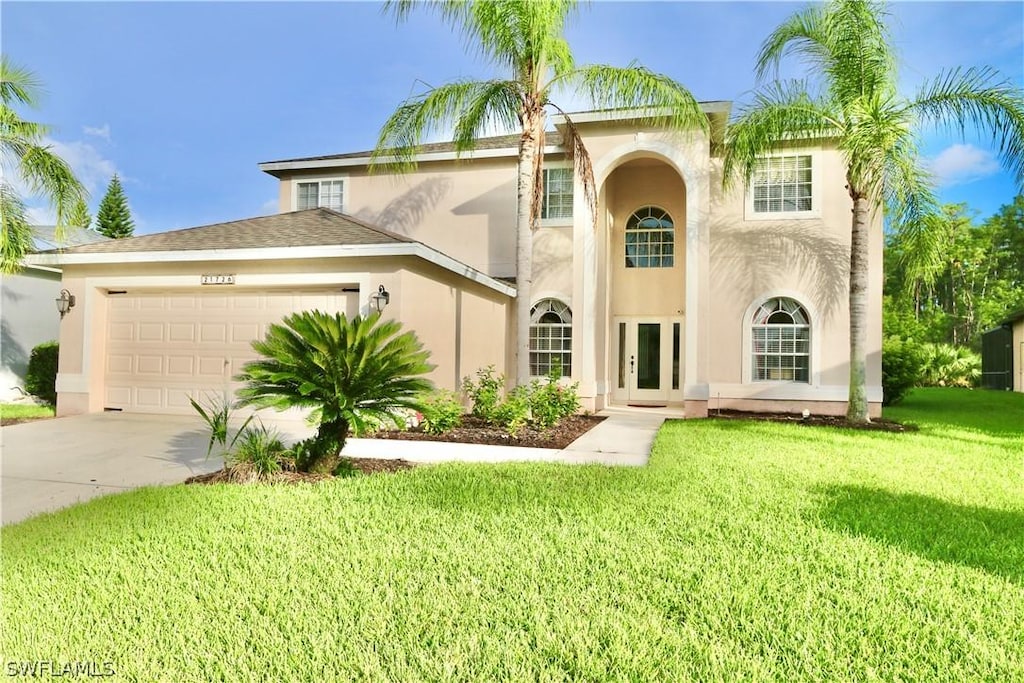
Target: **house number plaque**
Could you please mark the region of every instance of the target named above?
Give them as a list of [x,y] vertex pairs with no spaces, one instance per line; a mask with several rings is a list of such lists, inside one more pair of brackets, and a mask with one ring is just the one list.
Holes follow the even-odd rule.
[[201,285],[231,285],[235,284],[235,274],[203,274],[201,277]]

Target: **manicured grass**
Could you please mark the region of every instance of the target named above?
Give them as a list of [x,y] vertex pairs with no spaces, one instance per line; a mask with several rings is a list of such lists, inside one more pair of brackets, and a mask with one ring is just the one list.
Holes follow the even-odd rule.
[[905,434],[853,432],[777,424],[713,420],[669,423],[658,437],[650,466],[643,469],[530,465],[448,465],[389,475],[302,486],[205,486],[156,488],[113,496],[3,529],[3,651],[5,660],[108,661],[127,680],[371,680],[376,681],[599,680],[1024,680],[1024,396],[955,390],[916,391],[890,416],[919,423],[921,432]]
[[29,403],[0,403],[0,418],[21,419],[30,419],[53,418],[55,413],[54,407],[46,405],[42,406]]

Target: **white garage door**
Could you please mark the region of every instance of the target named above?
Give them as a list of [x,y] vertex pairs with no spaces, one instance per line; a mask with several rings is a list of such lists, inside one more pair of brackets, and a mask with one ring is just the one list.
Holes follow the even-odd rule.
[[358,292],[301,290],[297,291],[249,291],[236,289],[229,292],[204,292],[192,291],[110,294],[108,298],[107,335],[105,355],[105,408],[136,412],[191,414],[189,397],[220,396],[226,391],[233,397],[239,384],[231,381],[244,363],[256,357],[250,342],[264,336],[269,324],[277,322],[291,312],[314,309],[355,315],[358,311]]

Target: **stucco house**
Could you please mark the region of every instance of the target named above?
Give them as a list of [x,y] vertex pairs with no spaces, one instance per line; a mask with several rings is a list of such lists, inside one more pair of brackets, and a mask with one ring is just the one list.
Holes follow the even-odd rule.
[[[597,216],[592,215],[560,145],[559,118],[547,138],[543,215],[534,242],[530,367],[539,377],[556,361],[579,388],[586,409],[614,406],[673,406],[691,417],[721,408],[843,413],[847,396],[850,207],[840,155],[827,139],[781,144],[748,186],[722,191],[718,137],[728,119],[729,103],[704,103],[714,134],[671,136],[631,112],[593,112],[573,115],[592,159],[598,191]],[[515,305],[516,135],[484,139],[474,153],[459,156],[445,142],[423,146],[417,171],[406,175],[370,174],[368,151],[261,163],[259,168],[280,180],[280,214],[93,245],[35,259],[63,267],[65,286],[83,302],[62,322],[58,412],[62,414],[101,410],[188,411],[187,395],[223,388],[251,353],[247,343],[289,310],[315,307],[364,313],[381,304],[381,287],[390,295],[383,311],[417,332],[434,356],[434,382],[455,389],[462,378],[491,363],[514,376]],[[873,415],[881,410],[882,217],[876,216],[871,240],[868,396]]]

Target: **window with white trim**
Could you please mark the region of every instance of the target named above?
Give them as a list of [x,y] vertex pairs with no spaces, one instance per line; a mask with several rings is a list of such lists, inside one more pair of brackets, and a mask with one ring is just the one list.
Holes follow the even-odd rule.
[[571,374],[572,318],[570,307],[558,300],[549,298],[539,301],[531,310],[531,323],[529,333],[529,360],[531,376],[540,377],[547,375],[558,363],[561,367],[561,375],[568,378]]
[[559,168],[543,168],[543,192],[541,212],[541,219],[549,220],[558,219],[571,219],[573,215],[573,198],[574,176],[573,168],[569,167]]
[[339,212],[343,212],[344,202],[344,180],[335,179],[331,180],[296,181],[296,210],[302,210],[320,207],[328,208]]
[[751,181],[753,214],[763,214],[811,212],[814,208],[813,203],[813,174],[812,157],[809,153],[798,155],[772,156],[758,160]]
[[666,211],[654,206],[647,206],[633,213],[625,224],[625,268],[651,268],[674,267],[674,225],[672,219]]
[[756,310],[750,322],[751,327],[752,379],[756,381],[781,381],[810,383],[810,320],[803,306],[795,300],[784,297],[776,297],[765,302]]

